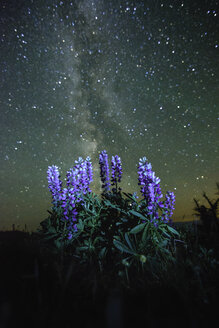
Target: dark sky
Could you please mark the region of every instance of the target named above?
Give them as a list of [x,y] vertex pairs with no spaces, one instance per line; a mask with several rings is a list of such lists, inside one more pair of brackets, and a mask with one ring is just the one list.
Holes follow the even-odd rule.
[[30,230],[37,228],[40,222],[47,217],[47,209],[51,209],[51,195],[48,189],[46,172],[49,165],[58,165],[63,182],[67,170],[74,166],[78,157],[91,157],[94,170],[94,180],[90,187],[96,194],[100,195],[101,182],[99,176],[99,153],[105,149],[108,154],[110,163],[112,155],[119,155],[122,161],[123,173],[121,187],[124,192],[136,192],[142,199],[138,183],[137,166],[140,158],[146,156],[156,174],[161,180],[161,188],[164,196],[167,190],[173,191],[176,197],[175,210],[173,216],[174,220],[192,219],[194,205],[194,197],[204,204],[202,194],[204,190],[211,199],[216,199],[216,183],[219,179],[218,168],[218,155],[219,55],[219,0],[169,1],[165,0],[133,1],[86,0],[78,1],[34,0],[3,0],[0,4],[0,154],[0,229],[10,228],[13,223],[23,229],[25,222]]

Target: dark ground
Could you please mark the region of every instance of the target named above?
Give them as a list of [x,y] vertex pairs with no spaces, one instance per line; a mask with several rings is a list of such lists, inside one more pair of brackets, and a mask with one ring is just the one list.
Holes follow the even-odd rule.
[[[205,302],[199,302],[199,290],[200,284],[193,283],[189,289],[185,284],[185,280],[182,279],[181,292],[176,284],[153,282],[147,282],[148,277],[145,277],[145,281],[136,283],[134,288],[124,288],[109,275],[99,275],[92,266],[78,266],[70,256],[61,256],[44,247],[40,247],[37,239],[27,233],[16,231],[11,232],[0,232],[0,261],[1,265],[0,282],[0,328],[23,327],[77,327],[113,328],[130,327],[149,327],[154,328],[166,326],[170,327],[186,327],[190,328],[209,327],[214,327],[214,321],[217,317],[218,301],[218,280],[214,281],[216,275],[212,275],[212,280],[207,286],[207,293],[211,296]],[[187,287],[187,293],[183,292]],[[211,292],[216,287],[215,292]],[[179,277],[175,279],[179,281]]]

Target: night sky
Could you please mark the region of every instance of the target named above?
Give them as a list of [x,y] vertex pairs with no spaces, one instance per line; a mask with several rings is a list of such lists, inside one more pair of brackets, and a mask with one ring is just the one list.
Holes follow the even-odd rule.
[[48,189],[47,170],[49,165],[57,165],[60,169],[62,182],[67,170],[74,166],[77,158],[91,156],[94,172],[94,180],[89,187],[99,196],[102,190],[99,174],[99,155],[102,150],[107,150],[110,164],[113,155],[121,156],[123,171],[121,186],[124,192],[136,192],[142,199],[138,183],[137,166],[140,158],[145,156],[152,165],[152,169],[161,180],[160,185],[164,196],[167,190],[173,191],[176,197],[173,220],[192,219],[195,205],[193,198],[200,200],[200,204],[206,204],[202,195],[204,190],[211,200],[216,199],[216,183],[219,179],[218,168],[218,151],[219,59],[219,0],[133,1],[85,0],[79,1],[33,0],[0,1],[0,140],[0,229],[11,229],[12,224],[22,230],[25,223],[30,231],[36,229],[48,215],[47,210],[51,210],[51,194]]

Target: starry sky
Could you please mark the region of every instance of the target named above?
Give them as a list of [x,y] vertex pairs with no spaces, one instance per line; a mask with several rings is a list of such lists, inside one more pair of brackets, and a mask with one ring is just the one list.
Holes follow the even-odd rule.
[[138,184],[137,164],[144,155],[152,165],[152,169],[161,180],[160,185],[164,196],[167,190],[175,192],[176,200],[173,220],[188,220],[193,218],[194,198],[200,200],[200,204],[206,204],[202,195],[204,190],[211,200],[216,199],[216,184],[219,180],[218,167],[218,155],[219,57],[219,0],[147,0],[143,1],[99,0],[58,1],[54,0],[1,0],[0,5],[0,149],[0,229],[8,229],[14,224],[19,229],[23,229],[25,223],[32,232],[48,215],[47,210],[51,210],[51,197],[47,182],[47,170],[49,165],[56,165],[60,168],[61,178],[64,183],[66,171],[74,165],[79,156],[83,158],[90,156],[93,166],[94,180],[89,187],[98,195],[102,194],[99,173],[99,153],[105,149],[108,154],[110,163],[112,156],[119,155],[122,162],[123,174],[120,186],[124,192],[135,192],[142,198]]

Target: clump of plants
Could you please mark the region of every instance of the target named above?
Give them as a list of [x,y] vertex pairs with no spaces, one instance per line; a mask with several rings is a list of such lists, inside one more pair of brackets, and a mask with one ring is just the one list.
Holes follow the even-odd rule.
[[175,240],[180,240],[180,235],[172,226],[171,218],[174,209],[175,197],[173,192],[167,191],[164,201],[160,200],[163,196],[159,185],[160,180],[152,170],[152,166],[145,157],[139,160],[138,171],[138,183],[141,187],[143,199],[138,202],[136,193],[126,193],[118,186],[122,177],[122,169],[121,160],[118,155],[112,156],[111,167],[111,181],[107,154],[104,149],[99,155],[100,175],[103,191],[100,198],[88,187],[93,180],[92,163],[88,156],[84,161],[81,157],[75,162],[75,166],[67,171],[66,178],[66,187],[63,187],[58,167],[54,165],[48,167],[47,175],[49,188],[52,194],[52,209],[49,213],[49,217],[40,223],[41,227],[38,232],[44,241],[65,251],[81,263],[92,263],[101,271],[110,268],[118,268],[118,274],[125,274],[128,280],[128,271],[134,267],[138,270],[144,270],[145,266],[154,263],[166,264],[175,260]]

